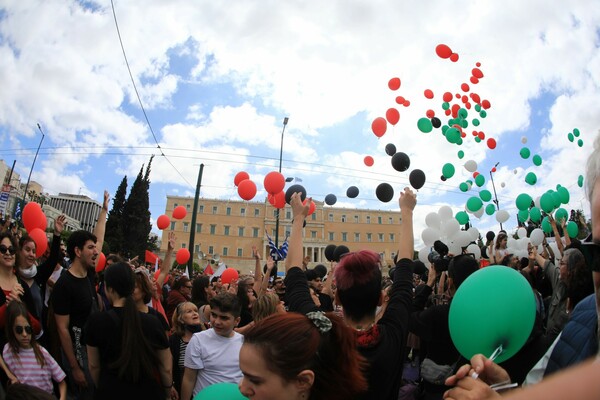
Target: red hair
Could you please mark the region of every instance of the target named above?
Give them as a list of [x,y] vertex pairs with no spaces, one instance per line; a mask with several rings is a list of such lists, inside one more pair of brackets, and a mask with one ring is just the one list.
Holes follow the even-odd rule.
[[[380,274],[380,255],[370,250],[362,250],[357,252],[347,253],[341,259],[334,272],[336,281],[336,285],[338,289],[347,289],[354,286],[363,285],[373,280],[374,275]],[[381,275],[378,279],[381,280]]]
[[315,373],[315,380],[311,389],[310,399],[341,399],[354,398],[359,393],[367,390],[367,382],[362,372],[366,365],[364,358],[357,351],[352,331],[345,326],[341,318],[332,313],[325,314],[332,321],[332,329],[322,334],[306,315],[290,313],[272,315],[259,322],[245,334],[244,343],[256,346],[269,369],[288,382],[294,380],[301,371],[309,369]]

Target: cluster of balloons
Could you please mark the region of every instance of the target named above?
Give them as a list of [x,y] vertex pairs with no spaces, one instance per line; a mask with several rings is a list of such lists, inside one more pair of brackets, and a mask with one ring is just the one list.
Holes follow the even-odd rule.
[[39,203],[30,202],[25,205],[22,214],[22,220],[25,228],[29,236],[32,238],[36,245],[36,257],[41,257],[47,249],[48,243],[48,239],[45,232],[47,227],[47,219]]
[[237,188],[238,194],[243,200],[249,201],[253,199],[257,192],[257,187],[255,183],[251,180],[248,173],[244,171],[240,171],[242,172],[238,172],[234,178],[234,183]]
[[[577,139],[580,135],[580,132],[578,128],[574,128],[572,134],[570,131],[567,136],[567,137],[569,141],[573,143],[575,140],[576,137]],[[583,145],[583,141],[580,137],[577,141],[577,145],[580,147],[584,146]]]
[[[184,219],[187,215],[187,211],[186,207],[180,205],[174,208],[171,215],[173,219],[180,220]],[[169,217],[165,214],[158,216],[156,223],[159,230],[163,230],[169,227],[171,221]]]
[[326,260],[330,262],[332,261],[339,262],[339,261],[342,256],[350,251],[348,247],[344,245],[341,245],[337,246],[333,244],[330,244],[325,248],[324,253]]

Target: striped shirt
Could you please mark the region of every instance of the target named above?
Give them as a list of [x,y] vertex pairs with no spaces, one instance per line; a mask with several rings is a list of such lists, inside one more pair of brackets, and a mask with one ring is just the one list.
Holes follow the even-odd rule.
[[21,383],[34,386],[52,394],[53,390],[52,379],[57,382],[63,381],[66,375],[57,363],[44,347],[38,345],[45,360],[44,368],[39,365],[34,353],[33,348],[25,349],[21,348],[17,357],[10,348],[9,344],[5,344],[3,351],[3,357],[8,367]]

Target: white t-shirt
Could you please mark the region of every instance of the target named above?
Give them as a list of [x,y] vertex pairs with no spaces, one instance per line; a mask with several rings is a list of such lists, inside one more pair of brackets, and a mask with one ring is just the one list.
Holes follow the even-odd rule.
[[193,396],[206,387],[213,384],[224,382],[239,383],[242,377],[242,373],[239,367],[239,354],[243,341],[243,336],[235,331],[233,337],[227,338],[219,335],[215,333],[214,329],[210,329],[202,332],[195,333],[192,337],[186,349],[185,356],[184,366],[193,369],[198,370],[196,381],[193,391]]

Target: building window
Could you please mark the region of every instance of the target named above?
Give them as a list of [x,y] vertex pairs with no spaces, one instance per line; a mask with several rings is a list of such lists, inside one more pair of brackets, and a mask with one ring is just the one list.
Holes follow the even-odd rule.
[[183,222],[183,232],[189,232],[189,223],[185,222]]
[[345,223],[346,221],[346,215],[342,215],[341,218],[341,222]]
[[196,233],[201,233],[202,229],[202,223],[196,223]]
[[201,245],[197,244],[196,243],[194,251],[199,254],[200,252],[200,246]]
[[214,254],[214,248],[213,246],[209,246],[208,249],[209,254],[212,255]]
[[186,210],[189,211],[190,209],[190,204],[186,204]]
[[329,241],[333,241],[335,240],[334,237],[334,235],[335,237],[334,232],[329,232]]
[[369,224],[371,223],[371,218],[370,216],[366,216],[366,223]]
[[311,217],[314,222],[316,219],[316,212],[313,212],[313,214],[311,214]]
[[242,248],[238,248],[237,251],[237,257],[243,257],[243,250]]
[[311,238],[315,239],[317,236],[317,231],[313,231],[315,230],[311,231]]
[[389,217],[389,224],[393,224],[393,217]]
[[379,233],[378,236],[380,242],[383,242],[384,240],[384,235],[383,233]]
[[367,233],[367,242],[371,242],[372,240],[372,235],[371,233]]
[[395,240],[395,235],[394,233],[390,233],[389,236],[391,242],[394,242]]
[[216,234],[216,226],[215,224],[211,224],[210,227],[210,234],[212,235]]
[[182,249],[186,248],[186,243],[184,242],[181,243],[181,248],[184,248]]
[[224,226],[224,235],[228,236],[230,233],[230,226]]
[[227,216],[231,215],[231,207],[227,207],[226,210],[226,215],[229,215]]
[[346,232],[342,232],[342,241],[345,242],[347,241],[347,234]]
[[254,227],[253,230],[253,237],[257,238],[259,235],[259,228]]
[[174,208],[178,207],[178,203],[174,203],[173,208]]
[[287,210],[289,211],[286,211],[286,219],[291,219],[291,211]]
[[212,209],[212,214],[217,214],[218,208],[217,206],[213,206]]
[[246,209],[242,207],[240,210],[240,214],[241,216],[245,216],[246,214]]
[[354,236],[354,241],[356,242],[360,242],[360,233],[355,233]]
[[260,216],[260,210],[259,208],[255,208],[254,211],[254,216],[256,217]]
[[170,226],[170,230],[173,231],[176,229],[176,222],[174,221],[172,221]]
[[238,227],[238,236],[243,237],[244,235],[244,227]]
[[354,216],[354,221],[355,223],[359,223],[359,216],[357,215]]
[[228,254],[228,247],[223,247],[222,255],[225,256],[229,255]]
[[285,236],[288,237],[289,237],[291,233],[289,229],[290,228],[286,228],[285,232]]
[[380,260],[384,260],[385,256],[385,254],[386,253],[383,252],[379,253],[380,259]]
[[280,210],[276,209],[274,210],[273,211],[273,217],[277,218],[278,212]]
[[380,216],[378,216],[378,224],[382,224],[382,217]]
[[329,222],[333,222],[334,218],[333,214],[331,212],[329,215]]
[[199,213],[203,213],[204,211],[204,205],[200,205],[199,208]]

